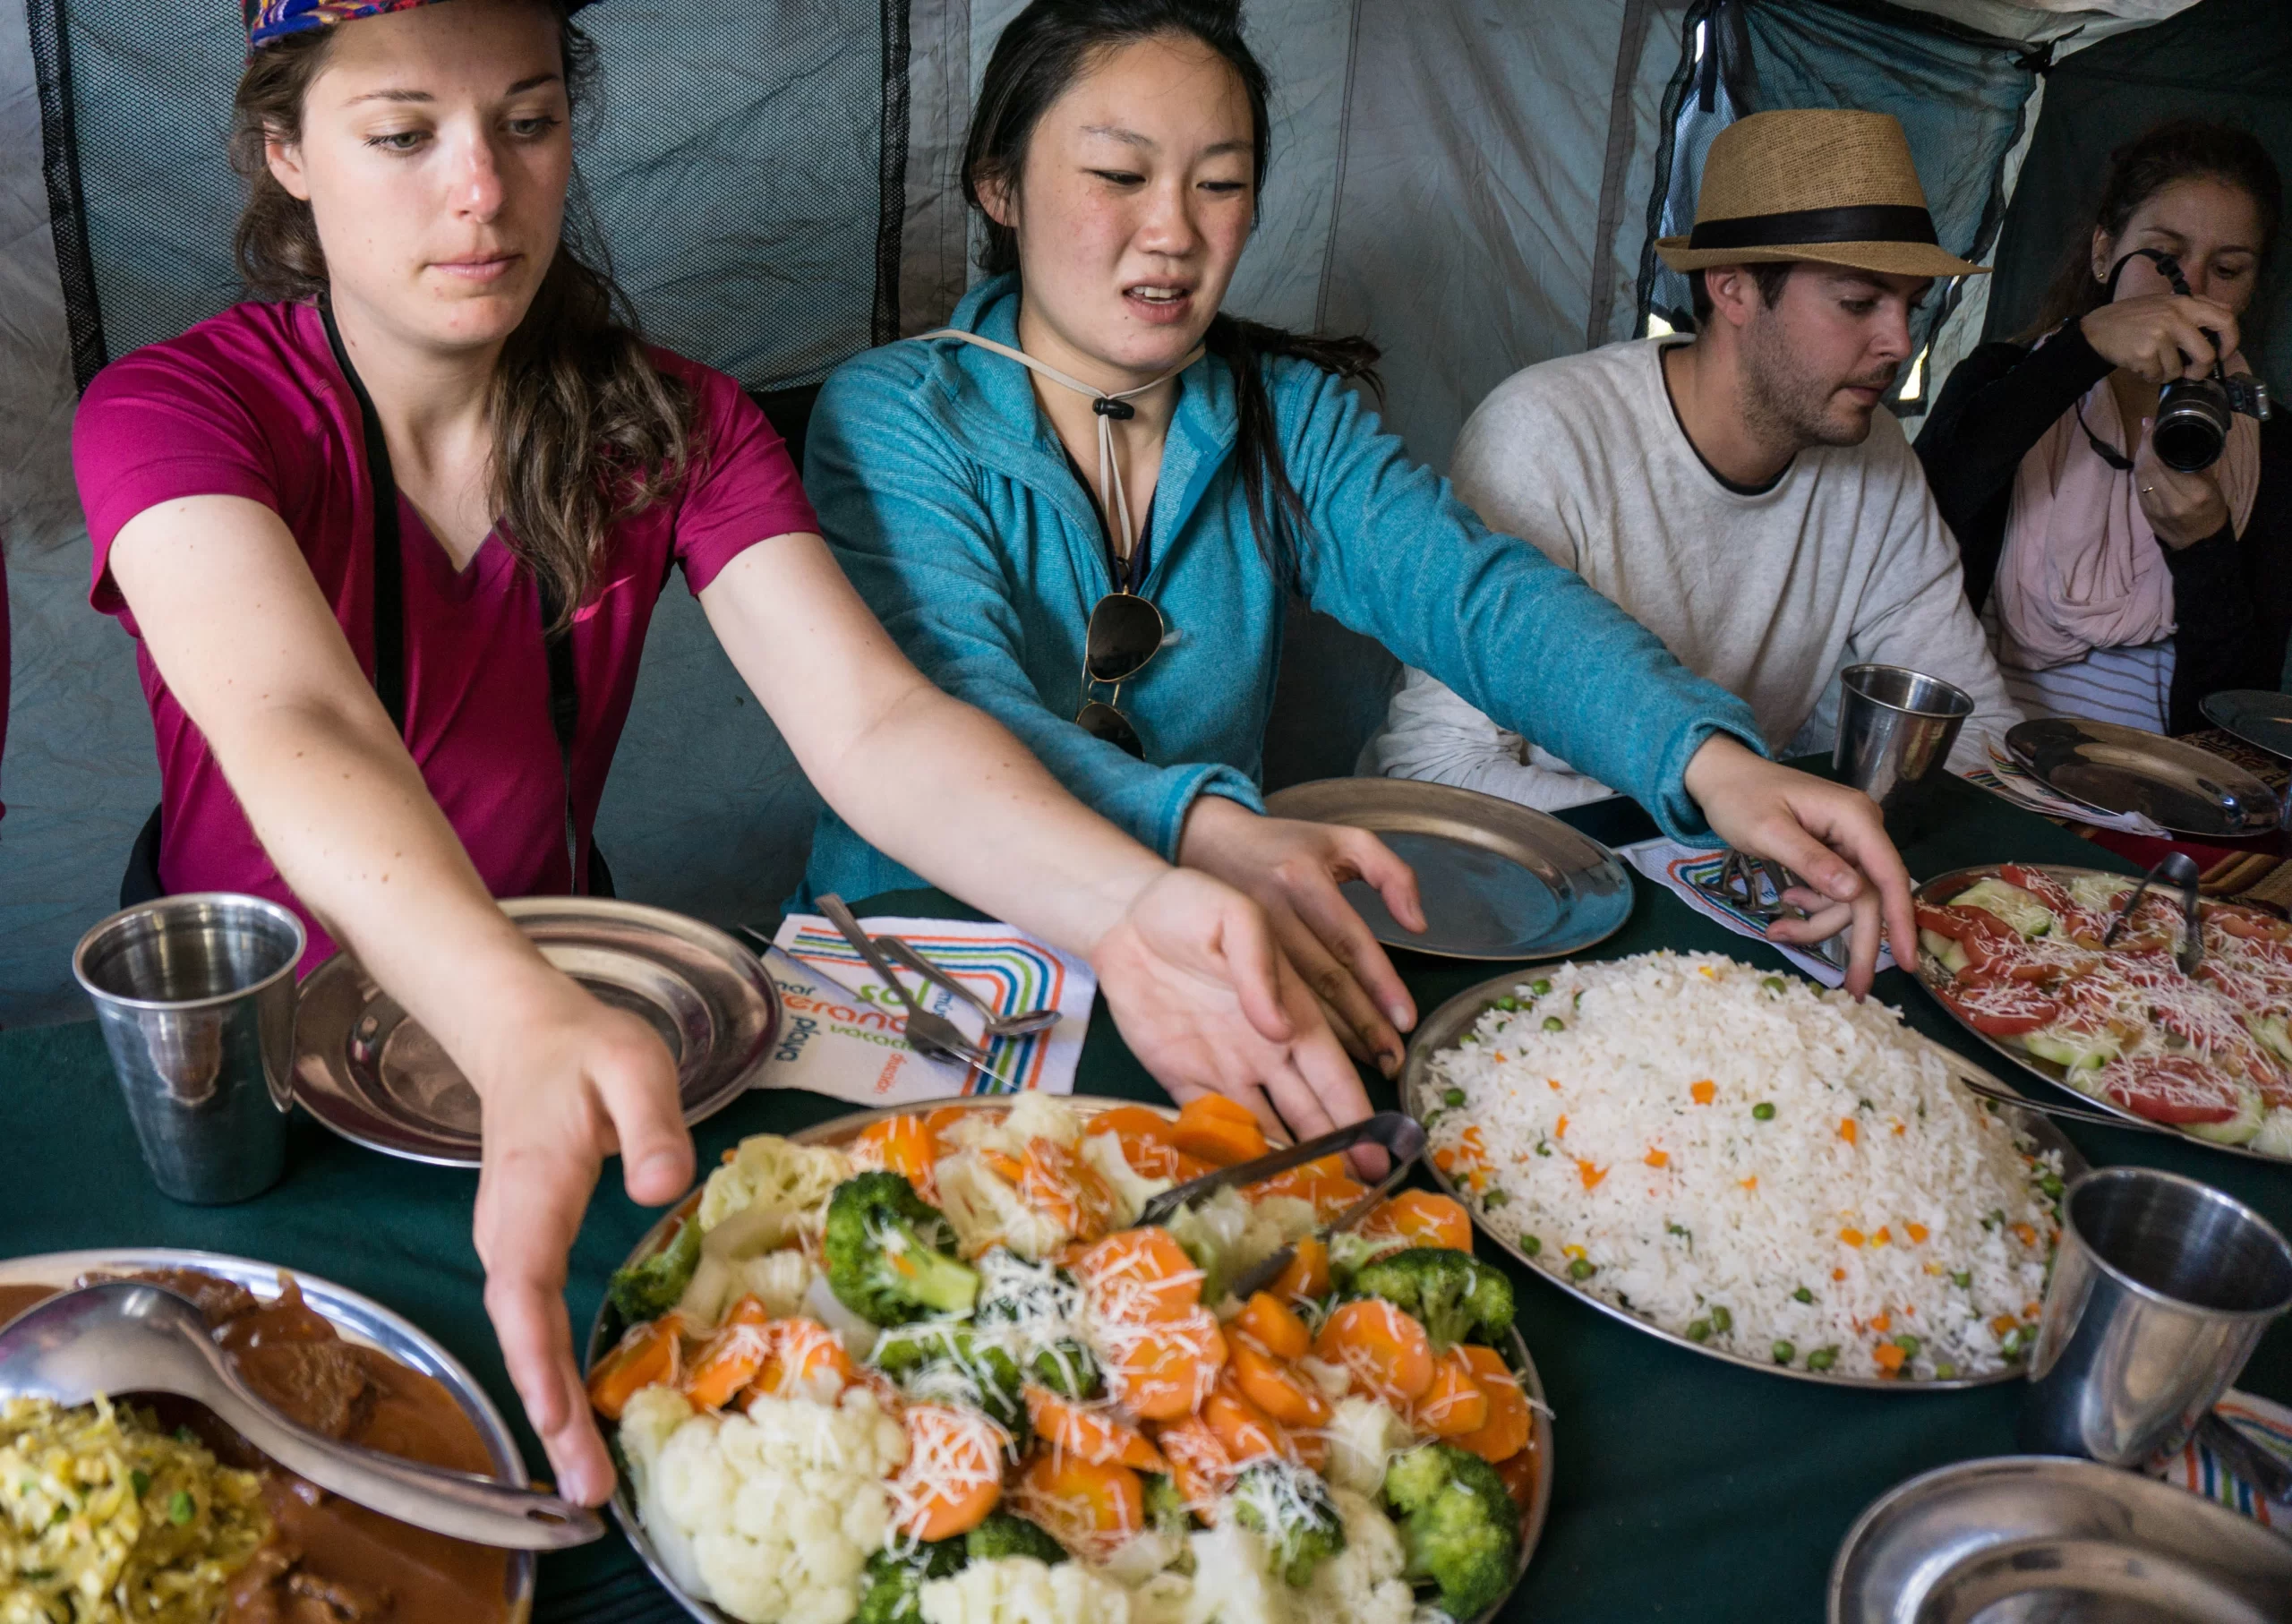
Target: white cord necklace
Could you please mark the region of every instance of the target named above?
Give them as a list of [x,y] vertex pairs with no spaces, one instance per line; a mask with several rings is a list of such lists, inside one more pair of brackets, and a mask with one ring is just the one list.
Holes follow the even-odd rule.
[[1091,397],[1096,419],[1099,466],[1096,494],[1100,509],[1115,522],[1121,560],[1126,564],[1132,554],[1134,536],[1113,440],[1113,422],[1131,420],[1136,413],[1130,400],[1171,380],[1203,356],[1206,348],[1199,345],[1172,371],[1143,385],[1116,393],[1100,390],[1018,349],[971,332],[954,329],[943,329],[919,336],[924,341],[952,338],[986,349],[1016,362],[1073,391]]

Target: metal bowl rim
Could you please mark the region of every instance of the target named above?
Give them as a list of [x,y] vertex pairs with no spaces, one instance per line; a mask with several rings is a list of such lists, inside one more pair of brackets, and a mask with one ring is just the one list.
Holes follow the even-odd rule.
[[[1491,1624],[1524,1581],[1550,1512],[1555,1467],[1552,1416],[1540,1373],[1517,1323],[1511,1329],[1512,1347],[1531,1402],[1532,1446],[1538,1451],[1535,1503],[1524,1527],[1514,1580],[1503,1597],[1465,1624]],[[727,1613],[686,1594],[666,1571],[637,1516],[624,1474],[617,1473],[611,1508],[627,1539],[654,1577],[689,1616],[704,1624],[734,1624]],[[792,1141],[806,1144],[840,1142],[874,1123],[918,1110],[952,1106],[968,1109],[1009,1108],[1013,1096],[969,1096],[846,1113],[785,1135]],[[664,1242],[671,1224],[697,1207],[705,1178],[652,1224],[622,1261],[621,1268],[649,1255]],[[1176,1108],[1152,1102],[1091,1095],[1059,1097],[1095,1113],[1117,1107],[1137,1106],[1173,1118]],[[582,1364],[584,1374],[605,1349],[603,1336],[610,1303],[602,1301],[588,1332]]]
[[[1610,1318],[1684,1350],[1757,1372],[1828,1387],[1893,1393],[1955,1392],[1997,1385],[2025,1376],[2025,1370],[2016,1364],[1984,1376],[1915,1380],[1831,1374],[1783,1365],[1697,1343],[1604,1299],[1552,1273],[1492,1228],[1469,1194],[1428,1159],[1424,1165],[1444,1191],[1464,1206],[1476,1227],[1497,1246],[1543,1281]],[[1517,972],[1489,979],[1450,997],[1421,1021],[1411,1041],[1398,1083],[1402,1108],[1422,1121],[1424,1113],[1415,1108],[1412,1100],[1430,1088],[1429,1073],[1433,1054],[1445,1047],[1497,997],[1509,993],[1524,978]],[[2047,1119],[2033,1110],[2026,1113],[2028,1133],[2041,1150],[2058,1150],[2064,1156],[2065,1182],[2091,1169],[2081,1151]],[[1454,1022],[1454,1030],[1436,1043],[1433,1036],[1444,1022]],[[1467,1017],[1458,1013],[1468,1002],[1475,1004]],[[1945,1046],[1934,1045],[1946,1057],[1955,1058]]]

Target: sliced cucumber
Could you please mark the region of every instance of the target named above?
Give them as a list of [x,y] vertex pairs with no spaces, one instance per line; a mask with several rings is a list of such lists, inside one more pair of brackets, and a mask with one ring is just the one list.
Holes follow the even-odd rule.
[[2282,1014],[2246,1015],[2245,1022],[2256,1039],[2286,1061],[2292,1061],[2292,1025]]
[[2079,906],[2098,912],[2113,913],[2118,900],[2129,891],[2131,882],[2117,876],[2096,873],[2074,875],[2065,882],[2065,888]]
[[2061,1065],[2071,1072],[2097,1069],[2122,1053],[2122,1041],[2106,1028],[2089,1031],[2054,1027],[2025,1034],[2020,1040],[2031,1054]]
[[2259,1130],[2249,1142],[2251,1149],[2267,1155],[2292,1158],[2292,1108],[2279,1107],[2268,1111]]
[[2268,1114],[2256,1090],[2245,1090],[2240,1092],[2238,1113],[2225,1122],[2185,1124],[2185,1131],[2195,1137],[2223,1145],[2244,1145],[2254,1140],[2263,1126]]
[[2031,893],[1995,877],[1986,877],[1952,901],[1952,906],[1980,908],[2000,919],[2023,937],[2035,937],[2048,933],[2056,923],[2053,914]]
[[1921,946],[1954,975],[1966,967],[1970,961],[1959,941],[1921,927],[1919,934]]

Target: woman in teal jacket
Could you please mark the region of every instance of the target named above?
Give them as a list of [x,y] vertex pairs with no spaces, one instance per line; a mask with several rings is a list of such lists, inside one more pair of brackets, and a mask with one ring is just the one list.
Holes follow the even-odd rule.
[[[805,482],[845,571],[910,656],[944,688],[1001,720],[1080,798],[1154,850],[1237,884],[1268,904],[1292,957],[1362,1047],[1390,1067],[1413,1014],[1398,981],[1335,883],[1365,875],[1407,919],[1416,913],[1408,871],[1371,836],[1265,818],[1256,782],[1279,662],[1286,590],[1439,676],[1478,707],[1639,799],[1675,837],[1724,841],[1787,863],[1819,887],[1812,918],[1776,933],[1810,940],[1852,925],[1856,989],[1867,988],[1884,920],[1903,953],[1911,941],[1907,877],[1868,799],[1766,762],[1748,706],[1681,667],[1650,632],[1530,545],[1490,532],[1376,423],[1346,380],[1374,358],[1364,343],[1298,339],[1217,313],[1251,226],[1267,155],[1266,79],[1242,39],[1236,7],[1198,0],[1035,0],[1004,32],[985,77],[965,158],[965,192],[988,217],[988,270],[941,332],[861,355],[828,380],[811,418]],[[807,876],[811,889],[860,896],[915,879],[825,813]]]

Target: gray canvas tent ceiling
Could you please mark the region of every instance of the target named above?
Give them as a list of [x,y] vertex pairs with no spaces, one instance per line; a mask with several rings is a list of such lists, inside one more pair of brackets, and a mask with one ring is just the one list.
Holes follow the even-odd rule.
[[[1639,275],[1658,171],[1674,140],[1663,107],[1695,45],[1688,0],[1253,0],[1249,25],[1278,81],[1275,165],[1232,304],[1266,321],[1370,332],[1387,349],[1387,420],[1437,465],[1475,401],[1517,367],[1640,330]],[[15,603],[15,707],[0,783],[0,1022],[78,1013],[65,961],[77,931],[111,906],[122,856],[156,793],[148,722],[124,637],[85,607],[86,550],[66,456],[76,374],[103,357],[176,330],[233,296],[227,247],[234,193],[220,141],[238,49],[221,0],[153,22],[154,8],[55,0],[0,0],[0,506]],[[803,387],[867,343],[936,324],[968,280],[967,229],[954,175],[969,101],[995,37],[1022,0],[829,0],[757,5],[603,0],[582,14],[603,50],[603,97],[584,135],[583,166],[598,233],[655,335],[765,391]],[[626,893],[724,920],[766,916],[794,878],[808,833],[811,795],[682,594],[671,593],[656,626],[600,826]],[[1997,0],[1727,0],[1757,24],[1794,30],[1802,65],[1885,9],[1901,11],[1899,68],[1921,61],[1913,13],[1995,40],[1977,64],[2048,40],[2069,51],[2170,15],[2188,0],[2107,0],[2076,8]],[[1296,622],[1267,770],[1273,782],[1342,770],[1381,706],[1390,662],[1338,628]],[[1985,91],[1989,144],[1966,167],[1970,195],[1990,199],[2023,98]],[[1856,94],[1851,70],[1821,93],[1835,102]]]

